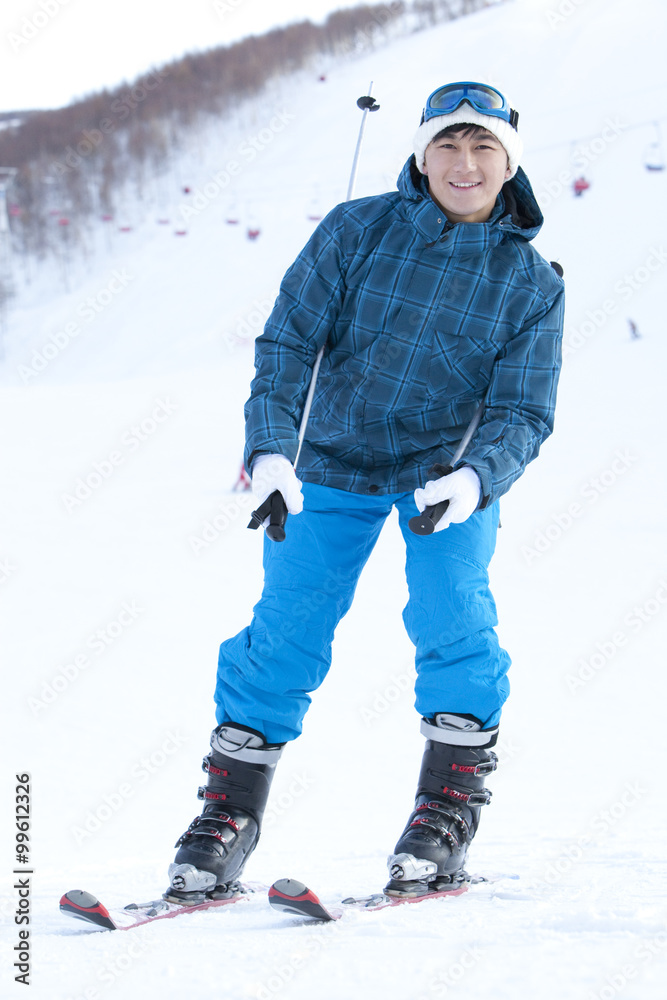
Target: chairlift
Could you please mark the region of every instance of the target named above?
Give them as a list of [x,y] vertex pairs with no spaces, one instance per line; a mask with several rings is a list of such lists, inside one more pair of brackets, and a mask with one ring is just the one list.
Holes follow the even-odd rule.
[[580,197],[591,187],[591,182],[583,172],[588,164],[588,159],[579,139],[573,139],[570,144],[570,153],[569,155],[571,176],[574,178],[572,182],[572,190],[575,197]]
[[232,200],[228,202],[226,209],[225,222],[229,225],[239,225],[239,212],[236,200]]
[[317,197],[313,197],[310,201],[307,208],[307,219],[310,221],[318,222],[322,220],[323,214],[319,200]]
[[651,172],[657,172],[665,170],[665,165],[660,147],[656,144],[652,144],[648,148],[645,154],[644,167]]
[[654,140],[650,143],[645,152],[644,157],[644,168],[650,172],[659,172],[665,170],[665,159],[662,144],[659,125],[654,121],[655,135]]
[[591,185],[584,175],[577,177],[573,183],[573,190],[576,197],[579,197],[585,193],[589,189]]
[[248,240],[253,241],[257,240],[261,233],[261,228],[254,206],[249,208],[246,214],[246,236]]

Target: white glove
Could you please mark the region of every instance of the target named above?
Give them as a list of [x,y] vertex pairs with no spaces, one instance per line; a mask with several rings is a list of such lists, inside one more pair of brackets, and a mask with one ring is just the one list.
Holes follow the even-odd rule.
[[303,508],[303,495],[301,491],[302,483],[297,477],[291,462],[284,456],[280,454],[261,454],[255,460],[252,467],[252,490],[260,505],[277,489],[282,495],[289,514],[299,514]]
[[433,506],[445,500],[450,500],[448,508],[435,527],[436,532],[448,527],[450,523],[462,523],[473,513],[478,506],[481,494],[481,482],[473,467],[465,466],[436,480],[428,481],[424,488],[417,488],[414,494],[415,502],[420,512],[429,506]]

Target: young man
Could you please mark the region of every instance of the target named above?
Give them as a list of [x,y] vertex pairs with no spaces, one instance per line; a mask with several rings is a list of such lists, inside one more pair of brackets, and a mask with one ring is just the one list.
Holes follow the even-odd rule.
[[[483,778],[496,767],[495,746],[510,660],[493,631],[497,620],[487,576],[498,524],[498,498],[510,488],[552,430],[563,321],[563,281],[529,244],[544,221],[519,162],[522,151],[515,114],[498,91],[482,84],[456,82],[431,93],[414,140],[414,151],[398,179],[398,191],[338,205],[323,221],[284,278],[275,307],[256,345],[256,375],[246,407],[246,464],[260,502],[278,489],[289,511],[286,539],[280,544],[265,539],[263,592],[250,626],[221,645],[216,692],[217,724],[204,766],[209,782],[199,792],[206,806],[179,841],[168,898],[191,899],[229,894],[256,844],[273,773],[285,742],[297,738],[311,695],[327,674],[334,629],[350,606],[359,575],[393,506],[406,542],[409,600],[402,617],[416,649],[416,703],[426,744],[414,808],[390,858],[388,893],[419,895],[461,880],[467,849],[478,827],[480,809],[491,797]],[[297,436],[314,361],[323,344],[325,351],[296,476]],[[454,469],[427,482],[432,465],[450,460],[483,399],[483,415],[464,456]],[[407,524],[418,512],[445,499],[450,505],[431,535],[416,535]]]

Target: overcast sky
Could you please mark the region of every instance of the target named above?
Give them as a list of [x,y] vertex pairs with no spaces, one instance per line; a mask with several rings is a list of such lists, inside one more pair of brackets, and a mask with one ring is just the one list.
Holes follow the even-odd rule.
[[228,43],[251,34],[260,34],[272,27],[307,18],[321,22],[330,11],[356,5],[359,0],[0,0],[0,111],[59,107],[103,87],[116,85],[184,53]]

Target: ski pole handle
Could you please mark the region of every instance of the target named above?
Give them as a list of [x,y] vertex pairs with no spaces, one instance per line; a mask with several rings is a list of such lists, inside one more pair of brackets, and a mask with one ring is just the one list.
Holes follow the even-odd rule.
[[446,511],[449,505],[449,500],[445,500],[435,505],[426,507],[419,515],[412,517],[409,521],[409,526],[412,532],[419,535],[428,535],[433,533],[438,522],[442,517]]
[[268,516],[269,522],[266,527],[266,534],[272,541],[281,542],[285,539],[285,532],[284,527],[288,512],[282,494],[276,489],[261,505],[258,509],[252,512],[250,522],[247,527],[252,530],[260,527]]
[[[408,523],[412,532],[419,535],[428,535],[434,532],[437,524],[447,510],[450,501],[446,499],[432,506],[427,506],[424,511],[410,519]],[[451,465],[443,466],[439,464],[435,464],[429,471],[429,476],[436,475],[440,478],[451,473],[453,470]]]

